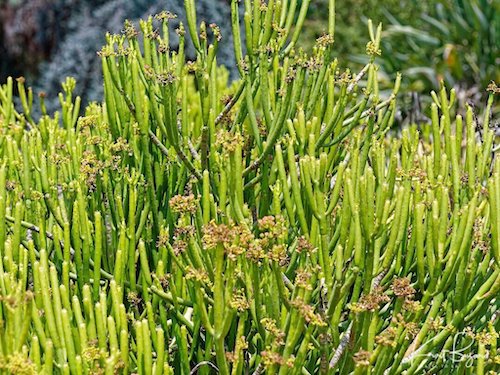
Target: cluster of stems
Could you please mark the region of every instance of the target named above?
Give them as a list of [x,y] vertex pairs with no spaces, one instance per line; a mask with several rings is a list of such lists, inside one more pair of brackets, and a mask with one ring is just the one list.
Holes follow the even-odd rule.
[[[176,16],[166,12],[141,22],[138,29],[126,21],[122,35],[110,35],[99,55],[102,60],[105,98],[80,110],[80,98],[73,98],[74,80],[66,79],[60,96],[61,112],[47,114],[40,96],[42,118],[33,119],[33,95],[20,78],[16,82],[22,108],[14,106],[12,79],[0,87],[0,374],[249,374],[405,374],[432,373],[487,374],[498,366],[497,340],[500,327],[498,297],[500,290],[500,168],[490,116],[494,98],[491,94],[481,119],[476,117],[473,108],[456,109],[454,90],[432,93],[431,123],[410,126],[397,135],[392,130],[400,78],[385,98],[378,90],[376,57],[380,52],[380,29],[369,24],[368,63],[358,74],[340,70],[333,49],[335,1],[331,0],[328,30],[308,56],[297,44],[310,1],[282,0],[232,2],[234,45],[241,78],[232,84],[217,62],[217,47],[224,39],[216,25],[197,24],[194,0],[185,0],[188,25],[178,27],[179,50],[169,50],[169,20]],[[186,63],[184,53],[186,32],[197,51],[197,60]]]

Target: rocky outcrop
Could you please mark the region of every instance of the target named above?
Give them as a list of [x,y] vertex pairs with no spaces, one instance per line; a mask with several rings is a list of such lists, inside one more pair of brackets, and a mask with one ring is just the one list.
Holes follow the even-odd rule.
[[[136,21],[164,10],[177,14],[178,18],[172,22],[171,39],[174,49],[177,38],[175,31],[180,21],[185,22],[183,1],[175,0],[114,0],[110,1],[72,0],[51,1],[47,0],[30,0],[18,5],[8,3],[3,5],[0,17],[6,20],[2,25],[1,36],[9,61],[1,73],[13,75],[28,75],[28,81],[35,89],[35,93],[43,91],[47,93],[47,107],[50,112],[58,107],[57,94],[60,90],[60,83],[68,76],[76,77],[77,84],[75,92],[86,102],[97,100],[102,97],[102,84],[100,60],[95,53],[103,46],[106,32],[117,33],[122,30],[124,19]],[[220,25],[224,41],[219,50],[219,60],[234,71],[235,64],[233,55],[230,22],[230,3],[226,0],[197,0],[198,22],[205,21]],[[187,57],[194,57],[194,51],[190,43],[187,43]]]

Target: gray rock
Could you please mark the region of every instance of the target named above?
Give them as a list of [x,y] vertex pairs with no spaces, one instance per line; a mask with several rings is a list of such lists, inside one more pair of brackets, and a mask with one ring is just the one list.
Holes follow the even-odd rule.
[[[163,10],[167,10],[178,15],[177,19],[172,21],[171,34],[171,47],[176,48],[178,41],[175,31],[180,21],[185,22],[183,1],[179,0],[156,1],[152,0],[113,0],[96,7],[85,3],[72,18],[68,26],[70,30],[49,61],[42,64],[39,77],[34,85],[36,93],[42,91],[47,94],[46,104],[49,112],[56,110],[59,106],[57,95],[61,88],[60,83],[68,76],[74,77],[77,82],[75,93],[81,96],[84,103],[101,100],[103,94],[101,64],[100,59],[96,54],[105,42],[105,32],[117,33],[122,30],[124,20],[129,19],[137,24],[139,19],[144,19]],[[218,55],[219,61],[228,67],[233,77],[237,75],[235,66],[230,18],[230,2],[226,0],[197,0],[197,17],[198,24],[202,21],[219,25],[223,36]],[[188,40],[186,54],[188,58],[194,58],[194,49]]]

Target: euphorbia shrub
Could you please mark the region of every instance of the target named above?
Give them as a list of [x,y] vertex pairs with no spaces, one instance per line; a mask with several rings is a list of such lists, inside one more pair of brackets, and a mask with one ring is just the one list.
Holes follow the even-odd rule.
[[437,354],[452,348],[473,357],[471,364],[477,374],[494,369],[498,326],[497,297],[499,287],[500,163],[492,154],[494,136],[489,124],[490,99],[478,138],[473,108],[467,108],[463,119],[454,107],[454,93],[442,88],[431,107],[432,123],[419,132],[414,125],[397,137],[389,132],[395,113],[399,78],[389,98],[379,97],[375,56],[379,54],[380,30],[370,27],[369,62],[359,73],[339,72],[333,59],[334,8],[331,0],[329,33],[319,39],[311,57],[296,48],[308,4],[307,0],[297,10],[295,1],[245,2],[244,24],[246,56],[243,52],[237,0],[232,1],[234,43],[241,79],[229,85],[226,72],[217,66],[216,48],[224,40],[216,26],[197,25],[193,1],[187,0],[188,29],[197,51],[197,61],[184,63],[184,27],[179,28],[180,50],[170,51],[167,36],[171,13],[162,13],[140,24],[140,31],[126,22],[123,35],[108,35],[108,43],[101,51],[105,89],[104,102],[89,105],[79,117],[79,99],[72,96],[73,80],[64,82],[60,113],[35,121],[32,116],[32,94],[21,79],[17,83],[24,111],[18,112],[12,104],[13,80],[1,88],[0,247],[1,371],[60,373],[233,373],[417,373],[421,371],[449,373],[467,366]]

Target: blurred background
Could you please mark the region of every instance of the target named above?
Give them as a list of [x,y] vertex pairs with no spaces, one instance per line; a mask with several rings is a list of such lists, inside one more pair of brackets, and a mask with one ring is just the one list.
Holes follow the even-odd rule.
[[[366,61],[365,46],[368,39],[367,22],[369,17],[376,23],[383,22],[383,40],[380,72],[388,88],[397,71],[403,72],[403,95],[409,98],[427,94],[438,87],[440,80],[457,89],[459,99],[474,103],[484,99],[486,88],[490,81],[500,82],[500,0],[430,0],[424,1],[396,0],[337,0],[335,51],[341,66],[356,69]],[[86,101],[99,100],[102,94],[100,62],[95,53],[104,45],[105,32],[119,33],[125,19],[137,20],[165,9],[179,15],[178,21],[183,19],[183,0],[0,0],[0,82],[4,82],[7,76],[24,76],[36,92],[47,92],[49,110],[56,107],[60,83],[68,75],[77,79],[77,92]],[[230,27],[230,0],[197,0],[199,20],[218,23],[224,36],[219,58],[235,76]],[[326,30],[327,0],[312,0],[310,12],[301,41],[301,47],[307,51]]]

